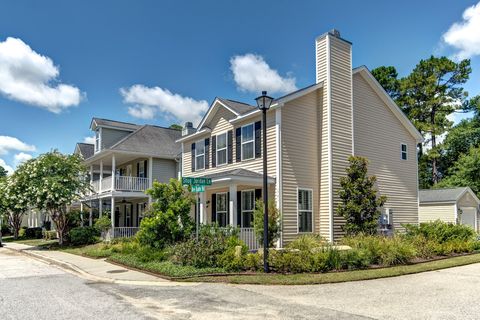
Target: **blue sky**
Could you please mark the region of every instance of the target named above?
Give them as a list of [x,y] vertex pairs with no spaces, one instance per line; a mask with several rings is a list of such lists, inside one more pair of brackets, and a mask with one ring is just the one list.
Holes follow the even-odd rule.
[[[72,152],[76,143],[92,135],[88,127],[93,116],[139,123],[150,123],[167,126],[172,123],[182,123],[187,119],[197,121],[210,102],[218,96],[254,103],[253,99],[265,86],[274,97],[315,82],[314,55],[314,38],[333,28],[339,29],[344,38],[353,42],[353,66],[364,65],[373,68],[382,65],[394,65],[402,76],[407,74],[419,60],[432,54],[472,58],[473,73],[465,88],[473,95],[480,94],[480,28],[480,6],[470,9],[465,18],[464,11],[479,1],[405,1],[393,3],[385,1],[260,1],[20,1],[3,0],[0,4],[0,162],[14,168],[19,161],[56,148],[63,152]],[[460,23],[449,35],[448,42],[442,37],[455,23]],[[258,72],[270,75],[264,80]]]

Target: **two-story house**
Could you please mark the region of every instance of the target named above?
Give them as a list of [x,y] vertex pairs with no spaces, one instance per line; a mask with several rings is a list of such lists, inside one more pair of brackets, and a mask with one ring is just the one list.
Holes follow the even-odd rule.
[[178,178],[180,174],[180,144],[174,142],[181,137],[181,131],[173,129],[150,125],[139,125],[97,118],[93,118],[90,127],[95,134],[95,144],[77,143],[75,153],[83,157],[84,163],[90,171],[91,192],[81,199],[81,206],[83,210],[86,206],[90,211],[90,224],[93,210],[97,211],[100,217],[107,209],[111,217],[114,237],[124,237],[131,236],[136,233],[143,213],[150,200],[144,191],[152,186],[152,181],[167,182],[172,178]]
[[[267,113],[267,147],[269,199],[274,199],[281,212],[281,222],[282,226],[280,247],[301,234],[318,234],[332,241],[342,236],[343,219],[335,213],[340,201],[338,195],[340,177],[344,176],[350,155],[364,156],[370,160],[369,174],[377,176],[379,193],[388,197],[384,209],[388,214],[395,230],[401,227],[403,223],[418,223],[417,145],[423,138],[412,124],[375,79],[366,67],[352,68],[352,44],[341,38],[339,32],[334,30],[317,38],[315,42],[315,53],[316,83],[310,86],[276,99]],[[231,225],[240,227],[242,237],[252,248],[252,224],[255,199],[262,197],[262,131],[261,112],[253,105],[216,97],[196,129],[185,127],[183,136],[178,140],[182,145],[182,176],[205,177],[212,178],[212,185],[199,194],[199,218],[201,223],[217,222],[221,226]]]

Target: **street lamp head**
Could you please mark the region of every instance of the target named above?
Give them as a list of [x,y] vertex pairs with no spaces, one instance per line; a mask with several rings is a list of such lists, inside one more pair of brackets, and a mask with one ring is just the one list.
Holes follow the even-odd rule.
[[270,107],[274,98],[267,96],[267,91],[262,91],[262,95],[256,98],[257,105],[260,110],[268,110]]

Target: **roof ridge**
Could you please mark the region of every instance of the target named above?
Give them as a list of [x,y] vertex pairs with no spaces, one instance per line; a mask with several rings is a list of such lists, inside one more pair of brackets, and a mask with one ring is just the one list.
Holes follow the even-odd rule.
[[125,124],[137,126],[141,126],[142,125],[130,122],[114,120],[110,119],[97,117],[93,117],[93,119],[97,119],[107,121],[115,122]]
[[225,100],[236,103],[242,104],[247,106],[256,107],[252,105],[245,102],[240,101],[232,99],[227,98],[217,97],[218,99]]

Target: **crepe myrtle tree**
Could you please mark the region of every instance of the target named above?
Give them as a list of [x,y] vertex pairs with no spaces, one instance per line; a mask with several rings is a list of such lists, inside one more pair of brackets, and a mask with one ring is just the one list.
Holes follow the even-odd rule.
[[20,229],[24,214],[26,213],[29,208],[28,199],[24,191],[27,187],[15,172],[13,175],[1,179],[0,184],[0,203],[0,215],[6,216],[9,225],[13,231],[14,239],[18,239]]
[[26,192],[30,205],[40,210],[44,210],[48,213],[55,224],[59,237],[59,244],[63,245],[68,229],[70,215],[67,209],[73,202],[77,200],[89,189],[89,185],[87,177],[87,171],[80,157],[76,155],[65,155],[55,150],[41,155],[35,159],[29,161],[20,166],[16,172],[27,185]]

